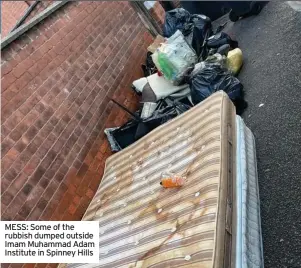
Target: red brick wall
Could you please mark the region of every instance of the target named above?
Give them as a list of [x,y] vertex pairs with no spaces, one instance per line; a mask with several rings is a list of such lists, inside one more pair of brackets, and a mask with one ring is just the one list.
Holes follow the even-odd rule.
[[22,16],[28,7],[28,6],[25,1],[1,1],[1,25],[2,27],[1,32],[2,38],[6,36],[15,25],[17,22]]
[[160,26],[162,27],[164,23],[165,15],[165,11],[159,2],[156,2],[153,8],[150,9],[150,13],[151,15],[159,25]]
[[80,220],[91,200],[100,182],[106,158],[111,154],[108,144],[103,132],[104,128],[119,125],[126,120],[127,114],[108,101],[113,97],[134,111],[137,105],[137,99],[130,87],[132,81],[142,76],[140,65],[145,61],[146,49],[152,40],[128,2],[82,2],[69,2],[48,18],[2,50],[2,89],[2,108],[1,119],[2,159],[1,200],[3,220]]

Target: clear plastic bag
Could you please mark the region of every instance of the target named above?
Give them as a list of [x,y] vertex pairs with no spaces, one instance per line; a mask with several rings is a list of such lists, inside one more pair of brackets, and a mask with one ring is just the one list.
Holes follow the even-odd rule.
[[189,46],[184,37],[182,33],[178,30],[175,34],[168,39],[166,43],[162,44],[155,52],[152,56],[154,62],[156,66],[164,76],[164,77],[170,81],[175,85],[179,85],[182,81],[186,73],[197,61],[197,57],[194,50]]

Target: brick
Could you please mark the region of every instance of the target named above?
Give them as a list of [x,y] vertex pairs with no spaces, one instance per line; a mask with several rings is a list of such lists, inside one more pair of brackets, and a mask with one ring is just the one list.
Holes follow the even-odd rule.
[[30,111],[25,117],[23,121],[25,125],[29,126],[28,127],[32,125],[35,121],[38,118],[39,114],[36,110],[32,109]]
[[[37,90],[37,94],[41,97],[45,96],[45,95],[48,91],[48,87],[47,89],[46,85],[43,85]],[[43,110],[45,109],[43,104],[42,103],[42,107],[40,103],[39,106],[40,107],[36,107],[37,111],[38,109],[40,110],[42,109]]]
[[4,75],[2,79],[1,80],[1,88],[4,92],[14,81],[15,83],[16,78],[12,73],[7,73],[9,74]]
[[3,124],[1,127],[1,132],[2,138],[1,136],[2,140],[9,134],[11,130],[9,128],[6,124]]
[[48,265],[44,263],[42,264],[36,264],[36,266],[34,267],[39,268],[44,268]]
[[11,159],[11,160],[15,161],[19,155],[19,153],[15,148],[11,148],[7,153],[7,155],[5,155]]
[[1,195],[1,203],[6,204],[4,205],[9,205],[12,200],[13,200],[14,197],[15,196],[10,193],[6,191],[5,193]]
[[62,164],[59,170],[59,172],[63,174],[64,175],[66,175],[68,173],[69,169],[69,167],[64,164]]
[[38,207],[36,207],[31,211],[30,215],[25,219],[28,221],[37,221],[41,215],[43,211]]
[[68,208],[70,203],[71,203],[72,199],[71,200],[72,195],[71,194],[67,192],[67,194],[66,192],[63,198],[60,202],[59,207],[58,205],[57,211],[59,214],[63,214]]
[[22,191],[27,197],[29,195],[33,188],[33,186],[31,184],[27,183],[27,185],[26,183],[22,189]]
[[48,108],[43,112],[42,117],[42,118],[44,121],[48,121],[49,118],[50,120],[50,118],[53,114],[54,112],[52,108]]
[[[4,178],[6,179],[10,182],[11,182],[17,177],[18,173],[17,171],[12,168],[11,168],[5,173]],[[3,173],[3,170],[2,171]]]
[[[4,221],[12,221],[13,218],[14,217],[10,215],[6,212],[4,212],[3,212],[1,216],[1,220]],[[2,209],[5,209],[5,211],[6,211],[6,208],[7,208],[3,203],[2,205]]]
[[32,77],[30,74],[31,73],[25,72],[16,82],[15,84],[19,91],[20,90],[21,90],[31,81]]
[[39,119],[35,121],[34,125],[38,130],[43,128],[43,127],[46,123],[48,121],[46,121],[41,118],[39,118]]
[[52,197],[58,188],[59,187],[59,183],[54,180],[50,182],[47,187],[44,193],[43,192],[43,197],[44,199],[49,201]]
[[16,217],[13,218],[13,221],[25,221],[25,218],[21,216],[18,214],[14,216]]
[[86,196],[91,199],[94,197],[95,192],[89,188],[88,188],[86,192]]
[[22,268],[23,264],[19,263],[21,264],[14,263],[9,265],[11,266],[9,267],[14,268]]
[[21,77],[33,64],[34,62],[29,58],[25,60],[19,64],[18,65],[13,71],[13,75],[17,78]]
[[76,205],[79,205],[81,200],[81,196],[77,195],[75,195],[72,202]]
[[16,95],[17,91],[14,91],[15,87],[15,85],[13,84],[2,94],[2,98],[3,98],[8,101],[9,101]]
[[14,143],[14,141],[13,140],[9,138],[5,138],[2,142],[1,145],[1,155],[2,157],[5,156],[8,151],[13,147]]
[[18,193],[22,188],[24,184],[25,184],[28,179],[28,176],[24,173],[22,173],[17,176],[17,177],[13,182],[9,189],[10,193],[14,194],[14,195]]
[[[26,148],[20,155],[18,159],[19,163],[20,161],[20,166],[19,168],[20,170],[23,169],[30,159],[32,155]],[[15,163],[17,162],[16,160]]]
[[[9,136],[12,140],[16,142],[17,141],[20,139],[23,134],[17,127],[16,129],[15,129],[11,132]],[[25,126],[23,127],[27,127],[23,124],[21,124]]]
[[43,198],[41,198],[37,204],[37,207],[41,210],[43,211],[46,207],[48,202],[49,201]]
[[71,203],[69,207],[68,208],[68,212],[73,215],[75,212],[77,208],[77,206],[76,205],[72,203],[72,205]]
[[17,65],[17,61],[13,59],[14,60],[12,60],[8,62],[7,62],[1,66],[1,70],[2,76],[6,75],[7,74]]
[[64,178],[64,174],[63,174],[59,172],[55,174],[54,178],[58,183],[62,182]]
[[49,203],[48,204],[48,205],[41,216],[40,215],[40,220],[50,220],[56,207],[56,204],[51,202]]
[[31,55],[30,54],[34,51],[34,49],[31,44],[29,44],[19,52],[18,56],[19,56],[21,61],[25,62],[25,58],[26,60],[30,60],[31,59],[27,57]]
[[[1,181],[1,194],[3,194],[8,188],[10,184],[10,180],[9,182],[6,178],[2,178]],[[1,209],[4,210],[4,208]]]
[[30,207],[34,207],[37,203],[44,191],[44,189],[40,186],[38,185],[34,187],[34,188],[29,195],[26,202]]
[[97,171],[97,170],[101,163],[101,160],[98,160],[96,157],[95,159],[91,165],[90,164],[89,170],[93,171]]
[[100,152],[103,154],[107,151],[109,150],[109,144],[107,140],[104,140],[100,148]]
[[69,183],[68,186],[68,192],[73,195],[76,194],[76,189],[77,189],[76,185],[72,184]]
[[[41,97],[36,93],[33,94],[33,95],[29,97],[23,105],[19,108],[22,113],[26,115],[27,114],[31,111],[32,111],[32,110],[36,104],[40,101]],[[33,111],[37,112],[34,110],[33,110]]]
[[28,154],[32,155],[37,151],[38,147],[33,141],[28,145],[26,151],[27,149]]
[[46,109],[44,104],[40,102],[41,103],[38,103],[35,107],[35,109],[40,113],[44,113],[42,112]]
[[31,126],[25,134],[25,136],[24,134],[25,138],[30,139],[28,140],[32,140],[38,132],[38,130],[35,126]]
[[25,264],[24,264],[23,268],[34,268],[35,266],[35,264],[31,263],[27,263]]
[[14,218],[15,216],[23,205],[25,200],[19,195],[17,195],[8,207],[5,212],[8,217]]
[[40,165],[42,167],[46,170],[47,170],[47,169],[51,164],[54,158],[53,156],[53,158],[51,157],[47,154],[43,160],[42,161]]
[[[35,52],[31,55],[31,59],[35,62],[37,62],[41,57],[42,59],[43,53],[42,55],[41,49],[39,49],[35,50]],[[45,39],[46,41],[46,38]]]
[[[40,137],[43,139],[47,139],[45,140],[44,140],[43,144],[44,146],[42,147],[48,147],[46,146],[50,147],[47,145],[50,145],[48,140],[51,138],[47,138],[51,135],[55,135],[51,133],[53,126],[49,123],[48,125],[48,123],[40,130],[39,134],[39,138]],[[51,134],[49,135],[50,132]]]
[[16,143],[15,148],[16,150],[21,153],[26,147],[28,145],[23,142],[25,141],[20,140]]
[[40,162],[40,159],[38,157],[34,156],[33,156],[26,166],[24,168],[23,172],[27,174],[29,176],[33,173],[38,166]]
[[38,183],[41,179],[45,173],[46,170],[43,167],[39,166],[33,174],[30,179],[30,182],[34,185]]
[[85,196],[85,194],[88,189],[88,185],[86,179],[87,181],[87,177],[83,179],[76,192],[77,194],[81,196]]
[[39,181],[39,185],[43,188],[46,189],[50,182],[50,179],[49,179],[44,175],[42,179]]

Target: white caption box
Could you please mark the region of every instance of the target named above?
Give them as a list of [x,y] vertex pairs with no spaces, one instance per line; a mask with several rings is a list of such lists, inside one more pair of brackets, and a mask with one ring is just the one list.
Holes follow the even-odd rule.
[[96,221],[0,221],[0,262],[3,263],[99,263],[99,223]]

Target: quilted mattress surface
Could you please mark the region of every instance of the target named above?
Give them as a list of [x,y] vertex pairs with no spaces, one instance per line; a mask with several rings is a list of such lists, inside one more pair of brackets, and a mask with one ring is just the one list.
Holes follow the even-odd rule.
[[[100,229],[100,251],[99,264],[70,264],[69,267],[150,267],[154,268],[179,267],[214,267],[219,268],[232,266],[235,262],[235,239],[231,234],[235,234],[235,193],[236,147],[235,109],[226,94],[222,92],[218,92],[180,116],[156,129],[129,147],[109,158],[106,163],[105,172],[101,183],[83,219],[99,221]],[[161,173],[168,171],[187,177],[185,185],[179,188],[165,189],[160,185]]]
[[242,267],[246,268],[250,267],[255,268],[260,268],[264,267],[263,256],[260,209],[258,181],[256,156],[255,141],[254,137],[249,128],[247,128],[241,117],[237,116],[236,120],[237,138],[237,164],[236,179],[237,189],[236,193],[237,195],[237,224],[236,247],[236,267]]

